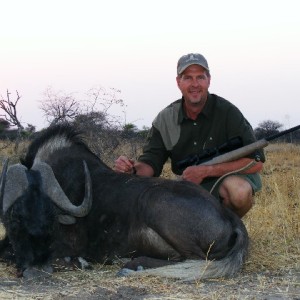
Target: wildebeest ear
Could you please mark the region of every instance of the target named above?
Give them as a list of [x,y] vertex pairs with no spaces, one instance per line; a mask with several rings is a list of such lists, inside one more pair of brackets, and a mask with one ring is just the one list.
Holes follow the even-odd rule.
[[27,188],[28,186],[28,180],[26,174],[27,169],[24,165],[20,164],[16,164],[9,167],[6,176],[3,199],[3,215],[8,210],[11,205],[22,195]]

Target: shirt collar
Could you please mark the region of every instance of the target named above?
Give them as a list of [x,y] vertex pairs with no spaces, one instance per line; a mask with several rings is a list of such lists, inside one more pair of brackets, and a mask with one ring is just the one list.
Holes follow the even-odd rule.
[[[198,117],[201,115],[205,116],[207,118],[211,118],[209,117],[213,115],[213,99],[212,95],[208,93],[208,98],[204,107],[202,111],[199,115]],[[187,117],[185,110],[184,112],[183,106],[184,100],[182,96],[181,101],[181,106],[178,115],[178,122],[179,124],[183,122],[184,119],[188,119],[188,115]]]

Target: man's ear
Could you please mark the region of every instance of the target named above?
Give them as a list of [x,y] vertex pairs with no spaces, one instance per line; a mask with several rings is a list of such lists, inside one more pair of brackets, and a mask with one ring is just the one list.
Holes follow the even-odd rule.
[[177,85],[179,88],[180,90],[180,85],[179,87],[181,77],[179,74],[176,78]]
[[208,89],[210,86],[211,77],[209,75],[208,80]]

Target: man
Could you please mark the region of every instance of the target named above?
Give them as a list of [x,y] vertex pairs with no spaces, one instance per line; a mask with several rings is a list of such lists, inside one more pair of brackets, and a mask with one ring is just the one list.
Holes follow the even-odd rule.
[[115,162],[115,171],[136,174],[144,176],[159,176],[167,159],[171,157],[172,170],[175,174],[182,175],[182,179],[199,184],[209,191],[214,187],[213,194],[238,215],[242,217],[249,211],[253,204],[254,193],[261,189],[261,181],[258,172],[262,170],[262,165],[265,160],[263,150],[247,157],[230,162],[207,166],[197,165],[189,166],[182,171],[177,163],[189,155],[200,153],[207,149],[215,148],[236,137],[241,138],[243,145],[250,144],[256,140],[251,126],[238,109],[228,101],[218,96],[208,92],[211,78],[207,60],[200,54],[191,53],[183,56],[178,60],[176,82],[182,94],[182,98],[172,103],[158,114],[153,122],[143,154],[139,157],[138,161],[131,160],[124,156],[119,157]]

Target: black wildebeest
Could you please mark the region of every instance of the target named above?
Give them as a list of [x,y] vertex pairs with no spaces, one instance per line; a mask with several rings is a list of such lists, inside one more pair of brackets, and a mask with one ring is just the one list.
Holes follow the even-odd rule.
[[[136,269],[139,264],[147,267],[170,265],[163,268],[151,269],[136,273],[152,272],[157,275],[160,269],[164,275],[186,279],[231,276],[240,271],[246,256],[248,247],[248,236],[244,224],[238,217],[202,188],[192,183],[158,178],[149,178],[117,173],[112,170],[90,151],[80,134],[69,125],[51,127],[32,142],[22,163],[10,166],[6,173],[5,166],[1,180],[1,215],[7,234],[6,238],[11,243],[19,270],[28,274],[35,267],[46,270],[52,258],[69,257],[82,257],[93,262],[109,262],[118,257],[128,257],[133,258],[125,266],[130,269]],[[207,264],[207,260],[214,260]]]

